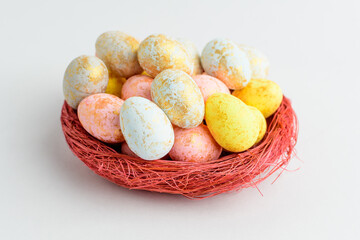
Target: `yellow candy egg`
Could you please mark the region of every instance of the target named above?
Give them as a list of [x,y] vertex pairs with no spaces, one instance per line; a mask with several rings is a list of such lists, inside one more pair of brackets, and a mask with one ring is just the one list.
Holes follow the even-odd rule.
[[269,68],[269,62],[267,58],[264,53],[257,49],[256,48],[241,44],[239,44],[240,49],[243,50],[246,54],[249,60],[251,66],[252,74],[252,79],[259,78],[265,78],[268,76]]
[[111,94],[116,96],[121,97],[121,93],[123,85],[126,81],[126,79],[121,77],[115,76],[113,73],[109,72],[109,80],[105,93]]
[[259,134],[259,125],[257,119],[251,110],[239,99],[231,95],[223,93],[215,93],[207,99],[205,107],[205,120],[210,131],[217,143],[225,149],[231,152],[241,152],[246,150],[255,144]]
[[151,86],[151,95],[152,99],[166,114],[172,123],[182,128],[192,128],[198,126],[203,121],[204,115],[204,101],[199,88],[191,77],[184,71],[168,69],[157,75]]
[[149,100],[151,100],[151,85],[153,80],[152,78],[145,75],[136,75],[131,77],[124,83],[122,90],[121,97],[121,98],[125,100],[131,97],[136,96],[147,98]]
[[81,101],[86,97],[92,94],[105,92],[108,82],[109,78],[107,69],[103,61],[96,57],[83,55],[78,57],[71,61],[66,70],[64,75],[63,84],[63,91],[66,101],[72,108],[76,109]]
[[201,65],[201,61],[199,53],[195,45],[192,41],[185,39],[177,39],[185,48],[187,50],[193,64],[193,71],[192,75],[196,75],[201,74],[204,72],[202,67]]
[[128,78],[129,77],[142,72],[142,70],[138,62],[137,54],[139,43],[136,39],[126,34],[119,31],[110,31],[104,33],[99,36],[96,42],[96,55],[105,62],[106,65],[116,76]]
[[141,66],[150,76],[154,77],[158,74],[164,70],[169,69],[176,69],[181,70],[191,75],[193,70],[193,65],[190,57],[187,51],[183,45],[177,41],[166,36],[161,34],[159,35],[151,35],[141,42],[138,52],[138,59]]
[[263,138],[266,132],[267,128],[267,123],[265,118],[261,112],[256,108],[251,106],[248,106],[248,107],[253,113],[257,119],[259,126],[259,134],[257,139],[255,143],[255,144],[260,142]]
[[247,105],[255,107],[261,111],[265,118],[270,116],[276,112],[282,101],[283,97],[282,91],[280,87],[274,82],[266,79],[252,79],[248,85],[244,88],[233,92],[233,95],[237,97],[247,104]]
[[221,80],[226,84],[228,88],[233,89],[240,89],[247,85],[251,78],[252,73],[250,64],[248,59],[246,55],[236,44],[229,40],[223,39],[216,39],[209,42],[205,47],[202,53],[201,58],[201,63],[206,73]]
[[117,97],[116,96],[104,93],[97,94],[91,95],[82,100],[79,105],[77,113],[80,122],[86,131],[98,139],[107,143],[119,143],[124,141],[124,137],[120,128],[119,115],[121,107],[124,101]]

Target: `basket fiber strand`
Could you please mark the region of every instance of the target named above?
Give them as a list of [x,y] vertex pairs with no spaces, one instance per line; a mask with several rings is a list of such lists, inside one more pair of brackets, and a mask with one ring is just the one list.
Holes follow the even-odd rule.
[[275,114],[267,119],[268,126],[266,134],[260,143],[244,152],[238,153],[224,153],[219,159],[205,163],[196,163],[167,160],[160,160],[148,161],[122,154],[115,149],[119,146],[108,145],[96,139],[86,132],[79,122],[76,112],[65,101],[62,108],[61,117],[62,129],[69,147],[75,155],[97,174],[114,183],[129,189],[137,189],[163,193],[180,194],[189,198],[207,198],[221,193],[238,190],[250,187],[254,187],[278,170],[284,170],[293,156],[298,134],[298,120],[289,100],[284,96],[282,103]]

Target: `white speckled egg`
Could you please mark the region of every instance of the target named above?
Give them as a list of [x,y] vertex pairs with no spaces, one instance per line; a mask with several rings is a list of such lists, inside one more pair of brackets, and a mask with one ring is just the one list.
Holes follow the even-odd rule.
[[252,73],[250,64],[245,52],[240,49],[236,44],[229,40],[223,39],[216,39],[209,42],[205,47],[202,53],[201,58],[202,67],[203,67],[206,73],[221,80],[226,84],[228,88],[233,89],[240,89],[247,85],[251,78]]
[[118,31],[108,31],[99,36],[96,42],[96,55],[105,62],[106,65],[116,76],[128,78],[136,74],[140,74],[142,70],[138,62],[137,55],[137,51],[139,46],[139,42],[134,38],[122,32]]
[[151,86],[151,95],[152,99],[167,115],[172,123],[182,128],[192,128],[198,126],[203,121],[205,108],[204,105],[204,101],[200,90],[194,80],[189,75],[182,71],[169,69],[163,71],[155,77]]
[[181,43],[165,35],[160,34],[158,35],[151,35],[141,42],[139,47],[138,54],[138,59],[141,66],[150,76],[154,77],[162,71],[166,69],[176,69],[181,70],[189,74],[192,74],[193,68],[193,64],[190,57],[189,53]]
[[174,132],[171,123],[163,111],[155,104],[147,99],[140,97],[131,97],[124,102],[120,111],[120,124],[121,130],[130,149],[139,157],[146,160],[153,160],[162,158],[170,151],[174,143]]
[[263,78],[267,78],[269,70],[269,62],[266,56],[266,55],[256,48],[241,44],[239,44],[238,47],[246,53],[250,63],[252,71],[252,79]]
[[108,83],[109,77],[108,71],[103,61],[97,57],[91,56],[82,55],[74,59],[68,66],[65,72],[63,82],[63,91],[65,99],[70,106],[75,109],[77,108],[82,99],[92,94],[105,92]]
[[193,64],[193,71],[192,75],[196,75],[201,74],[204,72],[202,67],[201,65],[201,61],[199,53],[195,45],[192,41],[185,39],[177,39],[186,49],[187,50]]

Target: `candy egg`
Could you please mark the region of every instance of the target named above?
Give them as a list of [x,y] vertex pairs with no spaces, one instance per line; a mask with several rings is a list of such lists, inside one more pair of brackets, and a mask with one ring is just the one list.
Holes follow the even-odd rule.
[[82,100],[78,108],[78,117],[80,122],[86,131],[96,138],[104,142],[109,143],[118,143],[124,141],[124,137],[121,131],[119,121],[119,113],[122,105],[124,101],[117,97],[113,95],[104,93],[97,94],[91,95]]
[[215,78],[205,74],[201,74],[203,75],[197,75],[193,77],[194,80],[198,86],[203,96],[204,100],[205,103],[207,99],[207,98],[213,94],[219,92],[230,94],[229,90],[225,84],[219,80]]
[[252,72],[252,79],[259,78],[265,78],[268,76],[269,68],[269,62],[266,56],[259,50],[255,48],[241,44],[238,44],[239,48],[245,52],[249,60]]
[[283,98],[282,90],[275,82],[265,79],[252,79],[248,85],[244,88],[233,92],[233,95],[237,97],[247,104],[247,105],[255,107],[261,111],[265,118],[269,117],[277,110],[281,103]]
[[206,162],[218,159],[222,151],[222,147],[215,141],[207,127],[203,124],[202,124],[194,128],[189,129],[185,129],[177,127],[174,129],[175,135],[175,140],[174,145],[169,153],[171,159],[178,161],[197,162]]
[[192,75],[196,75],[201,74],[204,72],[202,67],[201,65],[201,61],[199,53],[195,45],[192,41],[185,39],[177,39],[185,48],[187,50],[193,64],[193,70]]
[[163,158],[171,149],[174,142],[174,132],[171,123],[163,111],[155,104],[147,99],[140,97],[131,97],[125,101],[120,111],[120,126],[126,141],[130,149],[139,157],[146,160],[153,160]]
[[253,113],[257,119],[259,124],[259,134],[257,139],[255,143],[255,144],[261,141],[264,136],[266,132],[267,127],[267,123],[265,118],[261,112],[256,108],[251,106],[248,106],[248,107]]
[[189,55],[189,54],[183,45],[177,41],[166,36],[161,34],[159,35],[151,35],[141,42],[138,52],[138,59],[141,66],[150,76],[154,77],[162,71],[166,69],[176,69],[181,70],[189,74],[192,74],[193,68],[193,64]]
[[152,99],[166,114],[174,125],[184,128],[192,128],[198,126],[203,121],[204,115],[204,101],[199,88],[191,77],[183,71],[168,69],[157,75],[151,86],[151,95]]
[[121,92],[123,85],[126,81],[126,79],[121,77],[116,76],[112,73],[109,70],[109,80],[105,93],[111,94],[116,96],[121,97]]
[[255,144],[259,134],[259,123],[251,110],[240,100],[232,95],[221,93],[215,93],[208,98],[206,102],[205,119],[209,129],[216,142],[225,149],[231,152],[241,152],[246,150]]
[[153,80],[152,78],[145,75],[137,75],[130,77],[124,84],[122,88],[122,94],[121,92],[122,99],[126,100],[127,99],[131,97],[136,96],[143,97],[148,99],[151,100],[151,84]]
[[119,31],[111,31],[103,33],[99,36],[97,40],[95,45],[96,49],[96,55],[105,62],[106,66],[117,76],[127,78],[136,74],[140,74],[142,70],[138,62],[137,54],[139,43],[135,38]]
[[76,109],[81,100],[90,95],[96,93],[100,93],[105,92],[108,82],[109,77],[108,75],[108,71],[103,61],[96,57],[83,55],[78,57],[71,61],[66,70],[64,75],[63,84],[63,91],[66,101],[72,108]]
[[250,64],[248,59],[246,55],[236,44],[229,40],[223,39],[216,39],[209,42],[205,47],[202,53],[201,58],[201,62],[204,69],[206,73],[219,79],[225,83],[228,88],[233,89],[240,89],[247,85],[251,78],[252,73]]

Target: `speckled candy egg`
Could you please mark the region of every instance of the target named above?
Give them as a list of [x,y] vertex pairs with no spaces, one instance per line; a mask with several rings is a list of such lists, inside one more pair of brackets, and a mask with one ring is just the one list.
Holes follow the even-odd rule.
[[282,91],[280,87],[274,82],[270,80],[264,79],[252,79],[248,85],[244,88],[240,90],[234,91],[232,94],[240,99],[245,103],[250,106],[255,107],[261,111],[265,118],[271,116],[279,107],[282,101],[283,97]]
[[194,128],[189,129],[185,129],[177,127],[174,129],[175,135],[175,140],[174,145],[169,154],[172,159],[177,161],[198,162],[206,162],[218,159],[222,151],[222,147],[215,141],[207,127],[203,124],[202,124]]
[[230,94],[230,92],[226,85],[221,81],[215,78],[205,74],[201,74],[203,75],[197,75],[193,77],[194,80],[198,86],[203,96],[204,100],[205,103],[207,99],[207,98],[213,94],[216,93],[221,92],[226,94]]
[[121,98],[125,100],[131,97],[136,96],[147,98],[147,99],[151,100],[151,85],[153,80],[151,77],[144,75],[137,75],[130,77],[124,84],[122,88]]
[[252,73],[249,61],[246,55],[236,44],[229,40],[223,39],[216,39],[209,42],[205,47],[202,53],[201,58],[201,62],[204,69],[206,73],[219,79],[225,83],[229,89],[240,89],[247,85],[251,78]]
[[105,93],[111,94],[116,96],[121,97],[121,93],[123,85],[126,81],[126,79],[121,77],[116,76],[112,73],[109,70],[109,80]]
[[98,38],[95,45],[96,49],[96,55],[105,62],[106,66],[117,76],[127,78],[136,74],[140,74],[142,70],[138,62],[137,54],[139,43],[135,38],[119,31],[110,31],[102,34]]
[[151,35],[141,42],[138,52],[138,59],[141,66],[150,76],[154,77],[162,71],[166,69],[176,69],[181,70],[189,74],[192,74],[193,68],[193,64],[189,55],[189,54],[183,45],[177,41],[167,36],[161,34],[159,35]]
[[252,72],[252,79],[259,78],[266,78],[268,75],[269,69],[269,65],[270,65],[266,55],[256,48],[241,44],[239,44],[240,49],[244,51],[246,54],[249,60]]
[[216,93],[210,96],[206,102],[205,120],[210,131],[217,143],[225,149],[231,152],[241,152],[246,150],[255,144],[259,134],[259,123],[256,117],[250,109],[240,100],[232,95],[221,93]]
[[174,125],[184,128],[192,128],[198,126],[203,121],[204,115],[204,102],[200,90],[193,79],[183,71],[167,69],[157,75],[151,86],[151,95],[152,99],[166,114]]
[[192,75],[196,75],[201,74],[204,72],[202,67],[201,65],[201,61],[199,53],[195,45],[192,41],[185,39],[179,39],[181,38],[177,39],[185,48],[187,50],[193,64],[193,70]]
[[131,97],[124,102],[120,112],[120,126],[129,147],[136,155],[145,160],[153,160],[162,158],[170,151],[174,143],[174,133],[171,123],[163,111],[155,104],[147,99],[140,97]]
[[104,93],[97,94],[91,95],[81,101],[78,108],[78,117],[80,122],[86,131],[96,138],[104,142],[109,143],[118,143],[124,141],[124,137],[121,131],[119,121],[119,113],[122,105],[124,101],[117,97],[113,95]]
[[63,91],[66,101],[72,108],[76,109],[81,101],[86,97],[92,94],[105,92],[108,82],[109,78],[107,69],[103,61],[96,57],[83,55],[78,57],[71,61],[66,70],[64,75],[63,84]]

